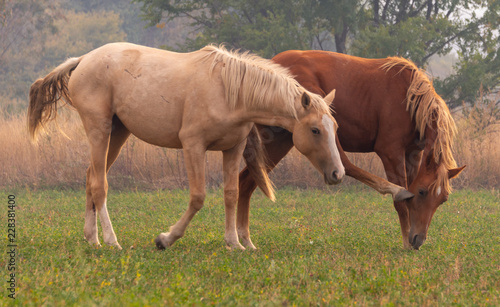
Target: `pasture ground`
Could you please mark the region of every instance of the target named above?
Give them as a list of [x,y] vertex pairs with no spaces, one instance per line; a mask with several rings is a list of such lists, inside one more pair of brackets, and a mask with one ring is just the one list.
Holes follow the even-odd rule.
[[[186,208],[189,195],[185,190],[146,192],[120,192],[111,190],[108,196],[108,208],[120,243],[124,249],[120,251],[106,246],[101,248],[91,247],[83,238],[85,194],[83,190],[13,190],[0,192],[3,242],[0,263],[3,269],[0,305],[39,306],[79,305],[83,306],[224,305],[266,306],[281,305],[338,305],[489,306],[500,305],[500,194],[498,190],[455,191],[434,216],[427,240],[419,251],[402,250],[399,224],[391,199],[367,190],[350,188],[346,190],[278,190],[276,203],[272,203],[259,192],[254,195],[251,212],[251,233],[257,251],[229,251],[223,243],[224,209],[221,190],[208,191],[205,206],[194,219],[183,238],[166,251],[157,251],[152,240],[176,221]],[[8,298],[7,212],[9,193],[16,196],[15,226],[17,247],[15,256],[16,280],[16,300]]]

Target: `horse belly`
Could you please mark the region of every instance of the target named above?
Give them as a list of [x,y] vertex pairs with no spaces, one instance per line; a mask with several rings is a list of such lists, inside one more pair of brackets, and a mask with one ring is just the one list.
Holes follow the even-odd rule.
[[143,100],[129,100],[125,102],[117,103],[115,113],[129,131],[138,138],[148,143],[159,146],[171,148],[181,148],[182,146],[179,137],[179,131],[181,127],[182,119],[182,114],[180,111],[182,105],[173,101],[168,101],[168,96],[154,95],[159,97],[150,97],[143,99],[148,103],[142,103]]
[[[223,151],[228,150],[234,147],[244,141],[248,135],[253,124],[252,123],[248,123],[243,125],[243,127],[228,126],[226,129],[222,128],[221,131],[225,131],[225,132],[216,137],[212,140],[208,140],[207,150],[214,151]],[[226,132],[231,131],[231,134]]]

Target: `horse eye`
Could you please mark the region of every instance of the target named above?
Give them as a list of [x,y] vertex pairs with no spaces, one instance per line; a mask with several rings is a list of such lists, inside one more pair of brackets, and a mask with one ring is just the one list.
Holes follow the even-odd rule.
[[312,131],[313,134],[318,135],[320,134],[320,130],[317,128],[313,128]]
[[420,196],[425,197],[427,194],[427,190],[422,189],[421,188],[418,192]]

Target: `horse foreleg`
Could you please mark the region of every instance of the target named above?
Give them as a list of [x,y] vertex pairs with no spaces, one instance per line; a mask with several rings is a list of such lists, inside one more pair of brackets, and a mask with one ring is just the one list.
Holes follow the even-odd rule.
[[345,167],[346,175],[347,175],[369,186],[378,192],[382,194],[391,194],[394,201],[401,201],[415,196],[403,187],[392,183],[380,177],[363,170],[351,163],[349,159],[342,148],[342,147],[337,137],[336,141],[339,151],[342,163]]
[[250,249],[256,249],[250,238],[249,223],[250,200],[253,193],[257,187],[257,185],[253,178],[249,173],[247,169],[244,169],[239,176],[239,193],[237,203],[237,229],[239,240],[241,240],[242,245]]
[[[256,249],[250,238],[249,223],[250,200],[253,193],[257,186],[254,180],[249,174],[247,169],[244,169],[239,176],[239,192],[237,214],[237,225],[238,237],[244,247],[251,249]],[[259,129],[268,157],[270,163],[266,166],[269,173],[290,150],[293,146],[292,134],[284,129],[273,127],[262,127]]]
[[230,248],[237,249],[246,249],[239,243],[236,227],[236,206],[238,198],[238,172],[246,142],[246,140],[231,149],[223,151],[223,166],[224,188],[225,216],[225,234],[224,238],[226,243]]
[[[382,161],[387,176],[390,181],[396,184],[407,187],[406,174],[406,168],[405,155],[402,153],[398,155],[399,151],[395,151],[390,154],[382,154],[377,152]],[[408,239],[409,235],[410,227],[409,211],[405,201],[398,201],[394,200],[394,206],[398,214],[399,219],[400,223],[403,243],[404,248],[412,249]]]
[[206,149],[199,146],[200,142],[192,142],[193,146],[189,146],[183,143],[184,160],[189,182],[190,192],[190,199],[188,208],[177,223],[170,227],[169,232],[159,234],[155,241],[156,246],[160,249],[164,249],[172,245],[177,240],[183,236],[189,223],[198,211],[203,207],[205,196],[205,157]]

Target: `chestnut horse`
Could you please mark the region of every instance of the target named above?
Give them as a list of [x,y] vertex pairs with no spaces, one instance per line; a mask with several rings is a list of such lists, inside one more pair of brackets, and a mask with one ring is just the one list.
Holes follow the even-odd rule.
[[[411,62],[402,58],[394,57],[383,59],[367,59],[325,51],[286,51],[275,56],[272,60],[288,68],[300,84],[312,92],[322,95],[335,88],[334,116],[339,124],[337,144],[342,155],[342,148],[349,152],[374,152],[381,158],[388,180],[409,190],[415,197],[408,201],[394,201],[394,205],[399,217],[404,247],[417,249],[424,243],[432,217],[439,205],[446,201],[451,190],[450,179],[456,177],[465,167],[458,168],[452,154],[452,144],[456,129],[448,108],[443,100],[436,92],[426,73]],[[269,170],[273,168],[287,153],[294,146],[289,132],[261,126],[260,130],[267,141],[265,145],[270,160]],[[238,231],[240,236],[249,240],[248,218],[250,198],[256,185],[247,171],[243,170],[240,176],[240,194],[238,206]],[[352,176],[355,168],[343,154],[342,159],[347,175]],[[272,137],[265,136],[272,131]]]
[[[329,185],[340,182],[345,173],[335,141],[336,122],[331,115],[329,105],[333,99],[334,92],[323,98],[306,90],[291,76],[286,68],[251,54],[240,54],[212,46],[190,53],[177,53],[125,43],[107,44],[78,58],[71,58],[31,86],[28,116],[29,131],[34,138],[38,129],[57,115],[57,102],[61,99],[76,109],[80,116],[90,144],[91,164],[87,171],[86,192],[86,208],[84,234],[90,244],[100,245],[97,232],[97,213],[100,219],[105,243],[120,248],[108,214],[106,202],[108,188],[107,173],[131,133],[150,144],[171,148],[182,148],[190,187],[190,199],[187,211],[168,233],[162,233],[154,240],[158,248],[164,249],[181,237],[192,218],[202,208],[205,196],[205,154],[207,150],[223,151],[224,197],[226,215],[224,240],[230,248],[245,249],[238,241],[236,229],[236,205],[238,194],[238,172],[243,152],[254,123],[282,127],[291,133],[296,146],[322,174]],[[265,162],[254,169],[260,181],[259,185],[270,198],[275,198],[265,170]],[[260,159],[258,154],[250,159],[254,164]]]

